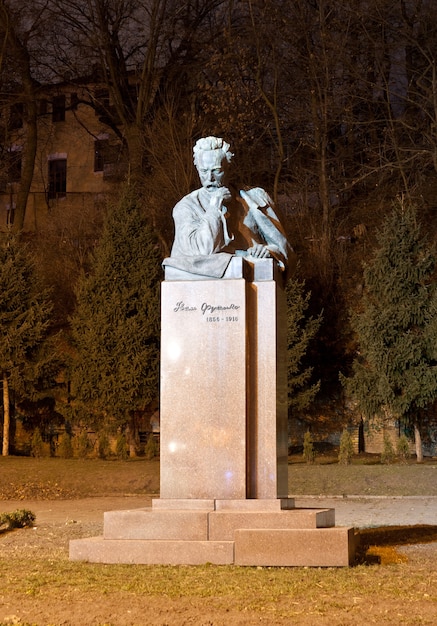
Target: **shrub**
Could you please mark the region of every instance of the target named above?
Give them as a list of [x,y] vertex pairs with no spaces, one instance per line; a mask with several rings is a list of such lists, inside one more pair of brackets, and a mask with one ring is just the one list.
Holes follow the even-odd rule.
[[397,445],[397,453],[399,458],[401,462],[405,463],[408,460],[410,456],[409,443],[408,439],[404,433],[398,440]]
[[128,458],[128,454],[127,443],[126,438],[124,434],[120,434],[117,438],[116,445],[116,454],[117,458],[121,460],[125,460]]
[[311,432],[307,431],[304,436],[303,451],[303,456],[305,461],[310,464],[315,462],[316,453],[314,447]]
[[61,458],[67,459],[73,457],[73,448],[71,438],[68,433],[64,433],[61,438],[60,443],[58,449],[58,453]]
[[38,427],[34,430],[31,441],[31,456],[38,458],[42,457],[44,454],[44,444],[41,433]]
[[86,431],[82,431],[78,437],[77,436],[76,442],[77,456],[82,459],[86,458],[92,447],[87,433]]
[[0,514],[0,528],[3,530],[11,530],[15,528],[22,528],[28,526],[32,526],[35,519],[35,514],[28,510],[23,509],[21,510],[17,510],[13,512]]
[[98,457],[102,459],[106,459],[110,455],[111,451],[110,442],[107,434],[103,432],[104,433],[100,433],[98,440],[98,447],[97,451]]
[[158,456],[159,456],[159,446],[152,434],[148,438],[144,451],[145,459],[150,460]]
[[345,465],[349,465],[354,454],[354,450],[352,438],[348,430],[344,429],[342,433],[340,441],[340,445],[338,459],[339,463]]
[[394,461],[395,457],[395,452],[394,447],[392,441],[390,437],[387,433],[384,433],[383,444],[383,451],[381,455],[381,463],[390,464]]

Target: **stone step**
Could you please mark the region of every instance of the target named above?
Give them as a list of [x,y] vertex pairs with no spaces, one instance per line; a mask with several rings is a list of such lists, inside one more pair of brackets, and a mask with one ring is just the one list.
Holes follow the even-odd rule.
[[114,540],[120,539],[133,540],[233,541],[236,529],[259,529],[264,528],[281,529],[294,529],[331,527],[335,525],[335,509],[295,509],[279,511],[235,510],[222,510],[210,511],[197,509],[187,510],[163,510],[148,508],[105,512],[103,538]]
[[70,541],[70,549],[69,556],[70,560],[112,564],[120,563],[128,564],[167,565],[198,565],[209,563],[216,565],[228,565],[234,563],[234,542],[189,541],[129,540],[124,539],[114,540],[108,540],[101,537],[94,538],[80,539]]
[[236,530],[235,535],[235,564],[242,566],[294,566],[317,567],[339,567],[352,565],[355,557],[357,539],[353,528],[340,527],[336,528],[285,530],[272,529]]
[[150,508],[104,512],[104,528],[103,535],[105,539],[146,540],[208,541],[208,511],[198,510],[165,510],[161,511]]
[[273,498],[271,499],[262,499],[226,500],[215,500],[215,510],[220,511],[224,510],[249,511],[262,511],[260,512],[272,511],[291,510],[295,508],[295,502],[294,498]]
[[258,566],[307,567],[345,567],[353,565],[357,539],[353,528],[340,528],[306,529],[269,529],[235,530],[235,541],[195,541],[106,539],[99,537],[74,540],[70,541],[70,560],[113,564],[117,563],[159,565],[199,565],[207,563],[218,565]]
[[250,499],[200,499],[156,498],[152,500],[152,506],[153,510],[207,510],[211,511],[216,510],[233,510],[264,511],[273,511],[290,510],[295,508],[295,498]]
[[271,512],[237,511],[214,511],[209,514],[209,529],[208,538],[213,541],[234,540],[236,529],[304,529],[325,528],[335,526],[335,513],[334,509],[294,509],[289,511]]

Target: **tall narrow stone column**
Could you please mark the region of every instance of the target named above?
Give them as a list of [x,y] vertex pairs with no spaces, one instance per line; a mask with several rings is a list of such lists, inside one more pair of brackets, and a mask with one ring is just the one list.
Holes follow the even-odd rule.
[[246,282],[242,277],[237,279],[206,280],[166,280],[162,285],[161,402],[161,453],[161,481],[160,494],[162,499],[244,499],[246,495],[246,378],[247,356],[246,333]]
[[284,290],[284,279],[273,259],[262,259],[253,263],[253,280],[248,286],[248,311],[249,363],[248,408],[248,497],[257,499],[288,498],[288,424],[287,401],[286,340],[287,321],[286,298]]

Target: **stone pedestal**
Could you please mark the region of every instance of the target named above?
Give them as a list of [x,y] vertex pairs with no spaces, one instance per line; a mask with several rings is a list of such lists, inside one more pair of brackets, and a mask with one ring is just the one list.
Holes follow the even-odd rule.
[[287,433],[286,306],[283,284],[272,259],[250,262],[234,257],[224,278],[219,280],[205,279],[167,268],[162,290],[161,401],[161,476],[160,499],[154,500],[151,508],[104,513],[104,537],[70,541],[70,559],[112,563],[181,564],[294,565],[321,566],[347,566],[353,562],[355,548],[353,528],[335,528],[334,509],[295,509],[293,500],[288,498]]
[[160,437],[160,455],[161,467],[160,494],[162,498],[246,498],[246,389],[247,385],[246,302],[246,281],[241,278],[216,281],[165,281],[162,285],[161,299],[162,307]]

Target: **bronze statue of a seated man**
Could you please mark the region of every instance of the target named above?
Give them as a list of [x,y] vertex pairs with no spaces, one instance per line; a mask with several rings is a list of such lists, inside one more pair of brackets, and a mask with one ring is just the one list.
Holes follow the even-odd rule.
[[202,186],[182,198],[174,207],[173,216],[175,227],[175,237],[170,257],[164,260],[165,265],[193,273],[213,277],[222,278],[233,255],[244,256],[253,259],[274,257],[282,270],[286,267],[290,248],[270,197],[262,188],[254,188],[238,191],[229,184],[229,166],[233,156],[229,144],[220,138],[211,136],[198,140],[193,149],[194,160]]

